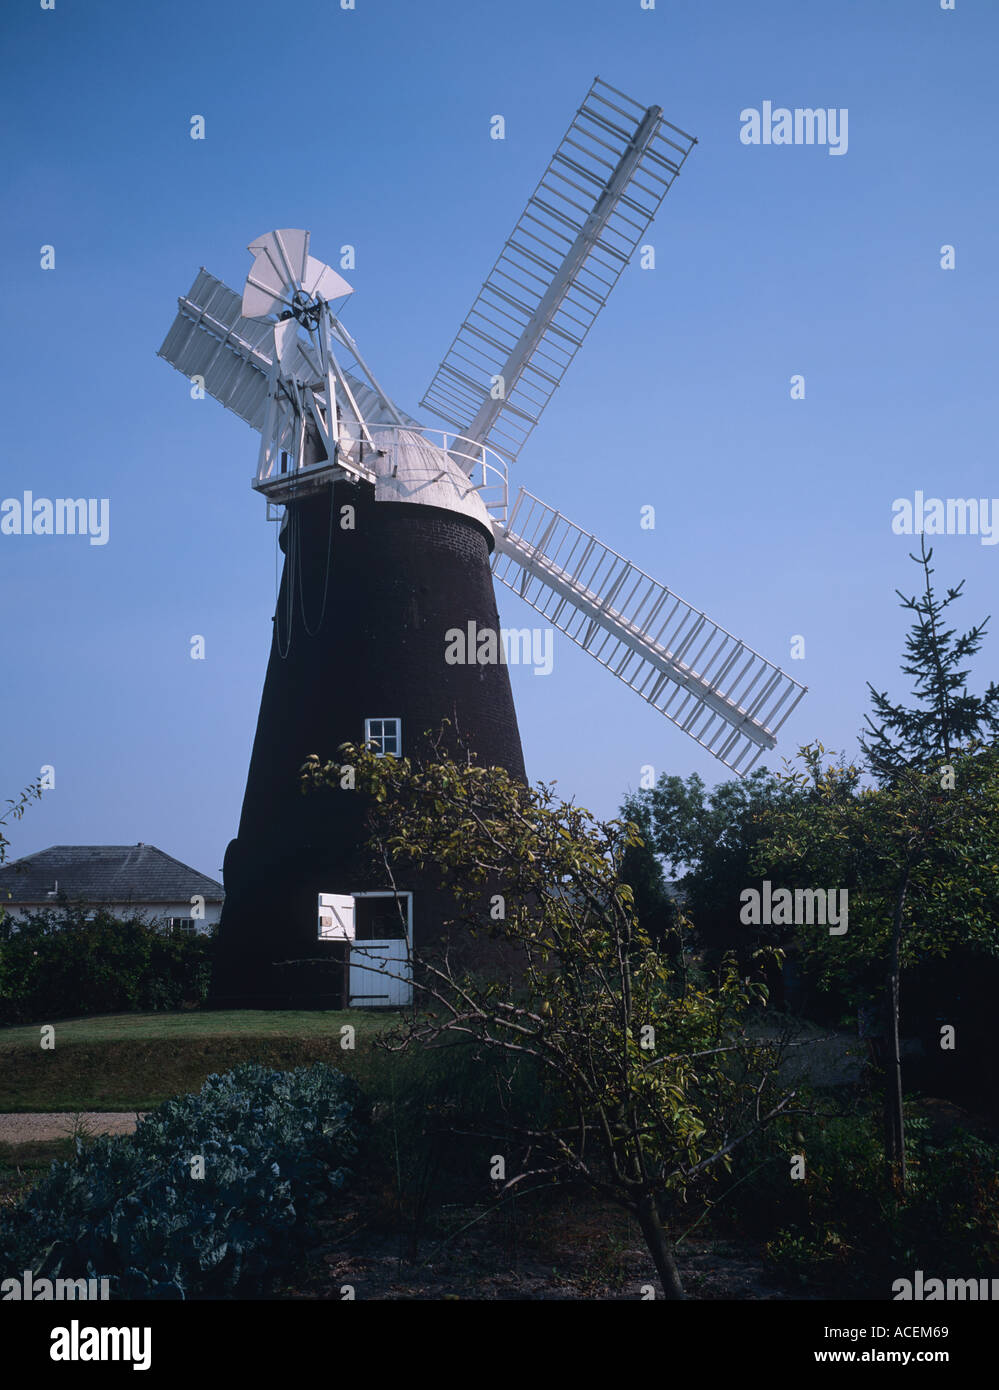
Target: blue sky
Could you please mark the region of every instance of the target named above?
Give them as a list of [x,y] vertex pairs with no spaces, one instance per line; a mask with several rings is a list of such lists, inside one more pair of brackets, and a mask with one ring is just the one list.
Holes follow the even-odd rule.
[[[345,321],[388,390],[411,412],[568,122],[596,74],[700,139],[653,227],[656,269],[628,268],[512,475],[806,683],[811,691],[783,732],[781,753],[813,738],[854,754],[869,681],[903,694],[897,663],[907,623],[893,592],[914,587],[913,539],[891,533],[893,498],[996,496],[996,5],[986,0],[816,0],[661,0],[649,11],[636,0],[360,0],[346,12],[333,0],[299,3],[61,0],[48,12],[31,0],[9,0],[0,19],[9,190],[1,237],[6,329],[0,341],[7,424],[0,497],[109,497],[111,539],[0,535],[4,662],[0,755],[3,798],[52,765],[57,783],[13,830],[14,856],[55,843],[151,843],[213,875],[236,826],[268,650],[275,589],[274,530],[250,485],[258,437],[209,399],[198,403],[155,352],[200,264],[239,289],[250,263],[246,243],[276,226],[310,227],[314,254],[331,261],[344,242],[357,248]],[[725,769],[559,636],[552,676],[511,669],[529,771],[606,816],[645,766],[722,781]],[[848,108],[849,149],[743,145],[739,112],[763,105]],[[962,628],[996,608],[998,549],[968,535],[937,538],[938,580],[967,579]],[[976,674],[979,686],[995,674],[999,612]],[[502,621],[521,626],[529,612],[501,591]],[[189,139],[191,115],[205,116],[206,140]],[[206,660],[189,659],[191,635],[205,636]],[[940,269],[942,244],[956,246],[956,270]],[[492,115],[505,116],[506,140],[488,138]],[[790,400],[793,373],[805,375],[806,399]],[[641,506],[656,506],[656,530],[640,528]],[[55,270],[39,268],[41,246],[56,247]],[[805,636],[805,660],[790,661],[792,635]]]

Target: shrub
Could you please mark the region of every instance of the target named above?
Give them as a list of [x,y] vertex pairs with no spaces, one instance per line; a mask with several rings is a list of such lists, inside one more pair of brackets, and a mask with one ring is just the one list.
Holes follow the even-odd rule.
[[[200,1093],[168,1101],[140,1122],[134,1136],[106,1136],[78,1146],[74,1161],[56,1164],[19,1208],[0,1219],[0,1267],[10,1271],[31,1268],[38,1278],[110,1277],[113,1298],[241,1297],[261,1295],[307,1241],[311,1218],[348,1180],[362,1122],[361,1095],[354,1081],[322,1063],[285,1073],[246,1063],[223,1075],[210,1075]],[[204,1178],[192,1176],[192,1157],[204,1156]]]
[[[944,1145],[923,1144],[915,1171],[914,1191],[905,1213],[902,1256],[909,1259],[911,1268],[920,1267],[936,1276],[955,1277],[994,1275],[999,1269],[999,1145],[956,1129]],[[905,1275],[909,1269],[900,1269],[898,1275]]]
[[[935,1277],[978,1277],[992,1274],[999,1265],[999,1146],[958,1130],[937,1145],[929,1137],[929,1122],[909,1106],[910,1191],[899,1201],[885,1191],[880,1115],[875,1112],[803,1122],[798,1135],[786,1134],[785,1152],[767,1159],[745,1152],[734,1170],[731,1194],[718,1213],[741,1233],[763,1240],[767,1262],[787,1283],[818,1288],[829,1297],[889,1299],[893,1281],[920,1268]],[[788,1165],[791,1153],[805,1153],[806,1179],[791,1182]]]
[[138,916],[118,920],[104,908],[96,912],[79,905],[34,913],[22,920],[0,917],[0,1023],[17,1023],[114,1012],[172,1010],[205,1000],[209,981],[213,943],[209,936],[177,937]]
[[381,1195],[381,1212],[374,1218],[403,1236],[408,1257],[416,1259],[421,1239],[433,1229],[440,1229],[447,1210],[461,1204],[494,1200],[496,1186],[490,1179],[490,1155],[514,1143],[510,1127],[531,1121],[538,1126],[550,1122],[554,1106],[529,1058],[496,1058],[463,1041],[451,1041],[420,1052],[375,1052],[367,1083],[375,1103],[369,1158],[373,1191]]

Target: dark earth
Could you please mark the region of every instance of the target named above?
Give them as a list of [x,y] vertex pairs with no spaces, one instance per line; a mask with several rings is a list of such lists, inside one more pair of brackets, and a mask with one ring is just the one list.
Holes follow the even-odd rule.
[[[384,1206],[374,1197],[359,1200],[338,1219],[320,1228],[321,1245],[313,1254],[305,1276],[282,1296],[300,1299],[343,1300],[351,1287],[357,1300],[642,1300],[651,1284],[661,1298],[655,1271],[636,1224],[618,1209],[583,1198],[565,1198],[541,1208],[532,1203],[491,1213],[487,1208],[449,1208],[443,1214],[444,1227],[421,1237],[414,1255],[410,1240],[386,1229]],[[684,1240],[677,1255],[687,1298],[699,1300],[779,1300],[803,1297],[780,1287],[765,1272],[761,1252],[748,1243],[694,1235]]]

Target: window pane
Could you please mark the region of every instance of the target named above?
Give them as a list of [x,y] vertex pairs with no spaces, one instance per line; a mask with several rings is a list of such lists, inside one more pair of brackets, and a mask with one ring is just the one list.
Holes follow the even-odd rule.
[[390,754],[394,756],[401,756],[401,718],[378,717],[365,719],[365,742],[374,745],[378,755]]

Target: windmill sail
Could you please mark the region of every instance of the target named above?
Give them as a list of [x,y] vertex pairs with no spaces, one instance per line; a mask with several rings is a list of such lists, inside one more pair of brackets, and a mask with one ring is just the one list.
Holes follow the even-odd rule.
[[[202,268],[188,294],[178,299],[178,313],[158,353],[187,378],[202,377],[205,391],[259,432],[264,429],[271,368],[275,349],[273,324],[243,316],[240,295]],[[344,372],[366,420],[377,423],[401,422],[418,429],[416,421],[400,410],[382,393],[352,374]],[[292,348],[296,358],[287,364],[288,373],[304,380],[318,375],[318,365],[307,360],[298,343]],[[353,351],[352,340],[344,344]]]
[[644,108],[597,77],[420,402],[465,435],[514,459],[530,434],[693,147],[695,139],[664,120],[660,107]]
[[242,318],[240,297],[202,267],[188,294],[178,299],[178,312],[158,354],[188,378],[201,377],[205,391],[259,432],[263,428],[273,350],[273,333],[269,324]]
[[493,575],[740,777],[746,774],[764,752],[776,746],[776,734],[806,691],[800,684],[658,582],[533,495],[521,490],[505,528],[497,527]]

